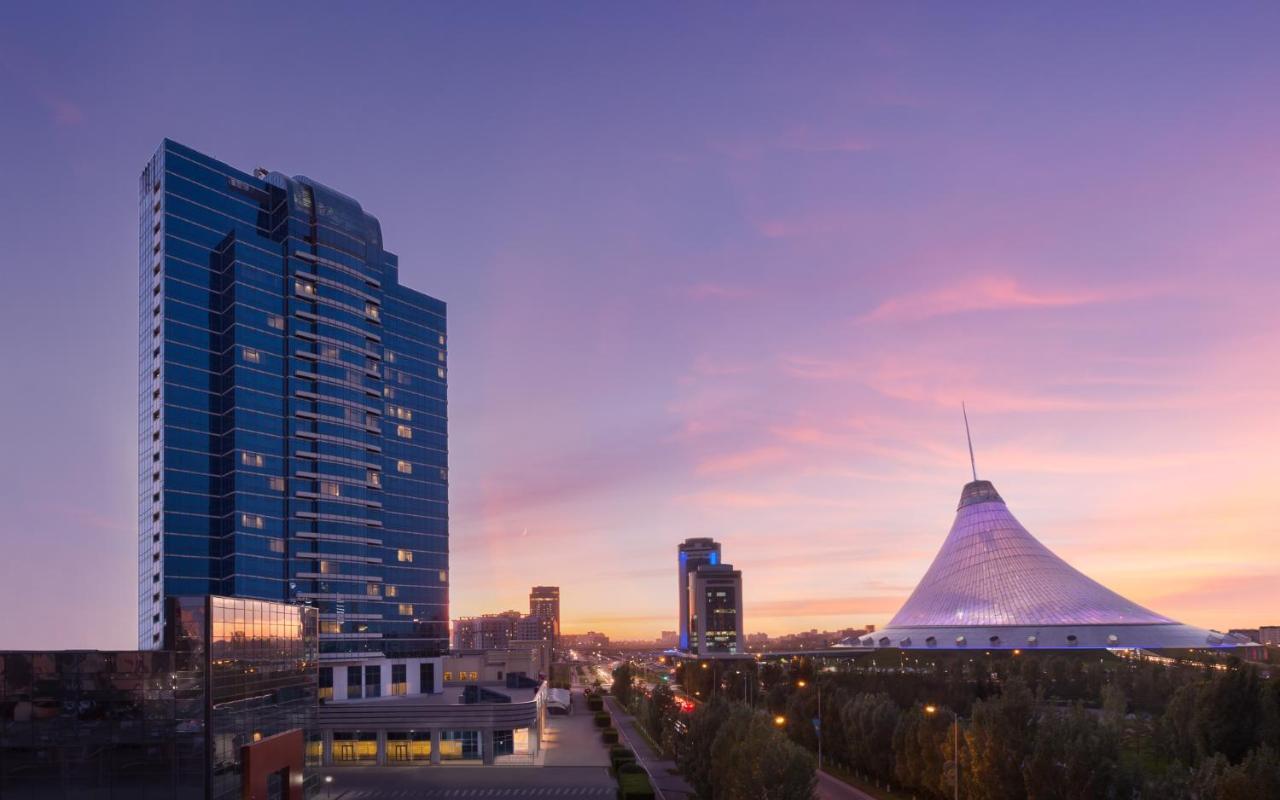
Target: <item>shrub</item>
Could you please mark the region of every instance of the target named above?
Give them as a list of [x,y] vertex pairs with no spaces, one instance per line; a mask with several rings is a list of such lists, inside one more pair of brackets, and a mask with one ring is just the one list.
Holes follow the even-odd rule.
[[[622,800],[652,800],[655,796],[652,786],[641,768],[634,764],[624,764],[619,773],[618,778],[619,784],[618,797]],[[635,771],[626,770],[627,766],[634,767]]]
[[616,744],[618,741],[618,731],[612,727],[607,727],[602,732],[602,739],[605,744]]
[[610,749],[610,759],[612,768],[617,772],[623,764],[634,764],[636,759],[632,750],[624,745],[619,745],[615,744]]
[[594,721],[596,726],[602,728],[608,727],[611,722],[611,718],[608,712],[600,711],[594,715]]
[[587,705],[589,709],[594,712],[598,712],[603,710],[603,699],[598,695],[592,695],[587,696]]

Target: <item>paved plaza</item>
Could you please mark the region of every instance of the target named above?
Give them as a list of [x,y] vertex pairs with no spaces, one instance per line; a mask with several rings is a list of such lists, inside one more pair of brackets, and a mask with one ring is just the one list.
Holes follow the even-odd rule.
[[329,769],[322,773],[335,779],[320,792],[318,800],[407,800],[420,797],[426,800],[476,798],[506,798],[513,800],[520,798],[604,798],[616,795],[616,784],[604,767],[573,767],[431,766],[385,767],[369,766]]

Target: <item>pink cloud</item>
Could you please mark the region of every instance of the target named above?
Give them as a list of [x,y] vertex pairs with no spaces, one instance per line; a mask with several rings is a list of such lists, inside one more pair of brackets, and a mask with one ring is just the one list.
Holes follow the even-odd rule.
[[716,473],[742,471],[782,461],[787,457],[789,452],[786,448],[769,445],[707,458],[701,461],[696,468],[696,472],[701,475]]
[[860,318],[861,321],[921,321],[932,318],[969,312],[1027,309],[1060,308],[1121,301],[1137,297],[1140,293],[1124,288],[1094,289],[1032,289],[1020,284],[1016,278],[1001,276],[977,276],[953,285],[889,298]]

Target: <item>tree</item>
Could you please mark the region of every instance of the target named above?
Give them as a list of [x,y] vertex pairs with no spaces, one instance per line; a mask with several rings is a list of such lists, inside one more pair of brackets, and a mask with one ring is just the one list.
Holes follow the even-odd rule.
[[888,781],[894,777],[893,760],[893,739],[900,715],[898,707],[886,693],[868,694],[857,694],[840,711],[839,717],[844,733],[845,747],[853,767],[878,779]]
[[613,682],[611,692],[625,707],[630,707],[634,685],[634,675],[632,666],[629,661],[624,661],[612,671]]
[[951,715],[946,713],[925,714],[922,706],[918,704],[900,715],[893,737],[894,776],[898,783],[928,796],[950,797],[952,791],[947,765],[952,745]]
[[1020,679],[1011,679],[1000,696],[974,703],[971,722],[964,735],[964,746],[961,753],[963,781],[966,795],[981,800],[1018,800],[1027,796],[1022,773],[1023,761],[1034,738],[1033,697]]
[[714,740],[712,750],[713,800],[812,800],[816,786],[816,765],[812,755],[786,738],[772,723],[768,716],[739,705],[729,713]]
[[1119,728],[1098,722],[1078,704],[1065,714],[1051,708],[1040,717],[1036,726],[1034,743],[1021,769],[1027,796],[1031,800],[1088,800],[1092,798],[1110,796],[1117,782],[1119,747]]
[[708,800],[712,797],[712,750],[716,737],[729,715],[731,707],[729,702],[718,697],[698,707],[689,719],[688,732],[677,749],[677,764],[681,772],[699,797]]
[[675,708],[675,696],[667,684],[659,683],[654,689],[648,700],[644,722],[646,729],[655,741],[661,742]]

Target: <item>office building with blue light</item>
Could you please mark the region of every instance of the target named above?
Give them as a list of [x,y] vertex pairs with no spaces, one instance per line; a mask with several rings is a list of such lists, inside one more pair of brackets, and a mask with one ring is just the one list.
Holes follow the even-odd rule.
[[[677,649],[683,653],[700,654],[711,652],[703,643],[707,623],[710,619],[705,606],[703,592],[696,581],[699,571],[707,570],[709,575],[717,573],[719,583],[731,572],[737,583],[732,602],[735,607],[735,650],[739,650],[742,642],[742,612],[741,573],[721,561],[721,545],[714,539],[701,538],[697,539],[686,539],[676,547],[677,565],[676,577],[680,608],[680,629]],[[712,627],[727,620],[722,611],[717,613]]]
[[397,256],[384,249],[380,223],[355,200],[308,178],[257,169],[249,174],[167,139],[144,168],[140,184],[139,357],[139,644],[142,649],[162,649],[167,597],[213,595],[303,604],[317,608],[321,663],[357,659],[376,662],[362,674],[362,697],[394,692],[402,682],[376,661],[389,658],[421,680],[422,691],[439,690],[439,674],[429,674],[448,645],[448,563],[446,311],[444,302],[400,285]]

